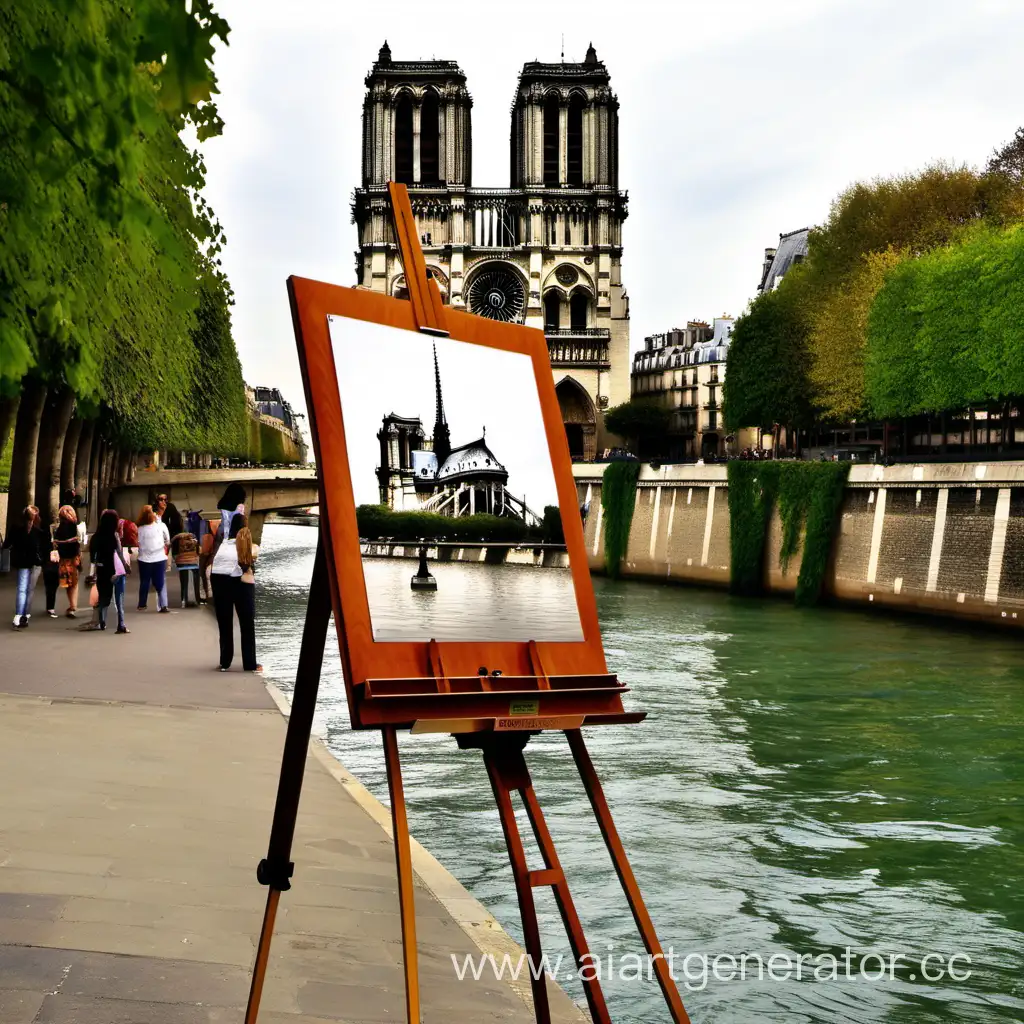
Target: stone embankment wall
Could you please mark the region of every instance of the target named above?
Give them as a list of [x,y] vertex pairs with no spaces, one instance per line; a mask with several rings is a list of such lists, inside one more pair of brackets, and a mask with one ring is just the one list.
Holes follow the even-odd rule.
[[[564,547],[548,545],[536,546],[514,546],[507,543],[461,545],[453,543],[428,545],[427,552],[428,562],[473,562],[489,564],[521,565],[548,568],[567,568],[569,564],[567,552]],[[419,559],[419,545],[379,541],[361,541],[361,553],[365,557]]]
[[[826,594],[840,601],[883,605],[991,622],[1014,627],[1024,626],[1024,463],[944,464],[852,467],[833,544],[832,560],[825,582]],[[730,569],[728,487],[725,466],[642,467],[628,547],[620,572],[624,576],[728,586]],[[600,465],[576,465],[574,469],[581,505],[590,504],[584,527],[591,570],[604,569]],[[795,590],[800,564],[799,554],[792,559],[785,574],[780,570],[781,525],[777,509],[772,516],[766,550],[766,589],[777,593]]]

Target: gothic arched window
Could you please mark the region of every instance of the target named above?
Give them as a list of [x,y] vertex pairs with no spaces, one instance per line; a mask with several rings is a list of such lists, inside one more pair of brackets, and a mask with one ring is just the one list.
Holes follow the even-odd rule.
[[570,325],[573,330],[581,330],[586,328],[587,324],[589,301],[589,296],[582,289],[578,289],[570,296]]
[[439,96],[432,90],[428,90],[424,98],[421,111],[420,166],[420,182],[427,184],[436,184],[440,183],[439,172]]
[[583,117],[584,101],[578,94],[572,96],[568,107],[567,130],[567,183],[571,186],[583,187]]
[[552,93],[546,98],[543,110],[543,174],[544,184],[548,186],[559,184],[559,102],[557,94]]
[[413,110],[411,96],[403,91],[395,107],[394,119],[395,179],[398,183],[413,184]]
[[558,329],[560,326],[561,308],[561,298],[560,293],[555,289],[553,289],[544,296],[544,323],[545,329]]

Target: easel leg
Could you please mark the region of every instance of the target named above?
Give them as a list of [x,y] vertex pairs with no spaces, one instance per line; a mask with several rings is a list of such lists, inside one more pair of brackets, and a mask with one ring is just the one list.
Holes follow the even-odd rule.
[[[537,976],[541,963],[542,950],[537,916],[525,851],[522,843],[509,791],[522,788],[522,775],[513,771],[515,764],[509,764],[507,754],[484,747],[484,760],[498,809],[511,864],[522,920],[525,946],[528,956],[536,1024],[551,1024],[546,977],[542,974]],[[519,749],[519,761],[523,760]],[[526,784],[530,781],[527,773]]]
[[658,981],[675,1024],[689,1024],[689,1020],[643,899],[615,826],[598,776],[584,742],[581,731],[577,729],[565,732],[576,764],[635,921],[653,965]]
[[415,916],[414,882],[411,861],[411,850],[396,729],[389,726],[382,729],[392,815],[393,837],[397,867],[408,1024],[420,1024],[420,1003]]
[[[580,967],[594,967],[586,938],[552,839],[531,781],[521,792],[530,822],[545,862],[546,877],[542,877],[540,872],[533,872],[533,884],[551,884],[576,963]],[[582,980],[592,1020],[597,1024],[610,1024],[610,1016],[595,970],[585,970]]]
[[280,893],[289,889],[293,866],[290,860],[291,848],[316,702],[327,634],[332,610],[326,559],[322,541],[318,539],[290,714],[288,722],[277,795],[267,855],[257,869],[257,879],[270,888],[258,946],[244,1024],[256,1024]]

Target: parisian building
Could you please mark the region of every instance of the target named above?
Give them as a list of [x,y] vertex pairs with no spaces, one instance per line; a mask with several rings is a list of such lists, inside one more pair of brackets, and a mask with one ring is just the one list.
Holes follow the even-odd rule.
[[634,354],[631,381],[632,398],[650,398],[670,408],[672,414],[668,431],[666,457],[671,461],[716,458],[732,453],[723,424],[722,384],[725,378],[726,362],[734,318],[724,315],[709,324],[703,321],[689,321],[684,329],[676,329],[644,338],[644,349]]
[[591,45],[582,63],[524,63],[511,107],[508,188],[477,188],[472,185],[472,101],[463,71],[451,60],[395,61],[386,42],[367,76],[363,112],[362,184],[354,194],[353,213],[359,240],[355,269],[360,286],[400,297],[406,296],[405,279],[392,232],[387,185],[392,180],[407,184],[428,269],[447,304],[490,318],[544,328],[571,455],[576,459],[589,459],[614,442],[603,429],[603,410],[629,400],[629,306],[621,279],[622,225],[627,215],[627,197],[618,182],[618,103],[606,68]]

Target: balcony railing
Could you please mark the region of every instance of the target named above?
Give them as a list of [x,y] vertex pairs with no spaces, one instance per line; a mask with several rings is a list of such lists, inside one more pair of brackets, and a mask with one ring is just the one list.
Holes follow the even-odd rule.
[[551,364],[565,367],[610,369],[609,352],[610,330],[606,328],[556,328],[546,327],[545,332]]

